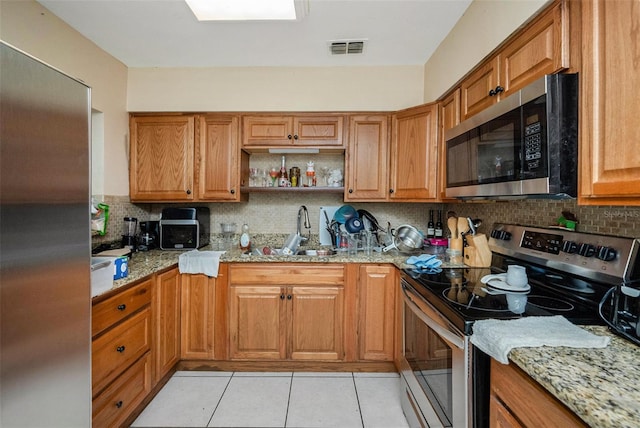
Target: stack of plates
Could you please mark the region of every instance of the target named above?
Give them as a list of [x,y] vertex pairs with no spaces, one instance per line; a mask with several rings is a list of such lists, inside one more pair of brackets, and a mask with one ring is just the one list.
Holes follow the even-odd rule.
[[504,274],[498,274],[486,275],[481,278],[481,283],[485,284],[491,288],[502,292],[517,293],[528,293],[531,288],[529,284],[525,284],[524,286],[520,286],[516,287],[508,284],[506,280],[507,274],[503,273]]

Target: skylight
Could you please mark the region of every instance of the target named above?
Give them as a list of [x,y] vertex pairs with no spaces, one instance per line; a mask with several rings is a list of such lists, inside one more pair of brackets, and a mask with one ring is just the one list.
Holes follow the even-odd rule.
[[293,20],[297,19],[294,0],[185,0],[199,21],[222,21],[245,20]]

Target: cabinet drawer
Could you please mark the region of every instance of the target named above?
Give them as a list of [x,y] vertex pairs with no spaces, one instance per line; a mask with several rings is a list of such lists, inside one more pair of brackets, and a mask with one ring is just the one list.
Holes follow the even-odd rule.
[[344,265],[340,264],[330,266],[318,264],[281,264],[268,266],[262,263],[244,263],[230,266],[230,284],[237,285],[277,285],[281,286],[292,285],[340,285],[344,283]]
[[93,427],[99,428],[120,426],[123,422],[151,391],[151,361],[150,354],[148,353],[127,370],[117,379],[102,393],[93,400],[93,408],[92,412],[93,422]]
[[142,355],[150,349],[150,340],[151,336],[150,325],[150,308],[146,308],[115,327],[102,336],[93,341],[92,346],[92,384],[94,394],[99,392],[110,382],[118,376]]
[[150,304],[151,300],[151,293],[153,282],[153,277],[133,287],[126,290],[108,299],[94,305],[92,309],[92,336],[94,336],[127,317],[144,306]]

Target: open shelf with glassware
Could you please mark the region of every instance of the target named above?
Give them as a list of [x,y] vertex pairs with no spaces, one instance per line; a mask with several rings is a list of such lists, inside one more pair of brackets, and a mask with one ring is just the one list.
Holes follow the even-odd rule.
[[[252,153],[250,159],[249,170],[249,185],[241,187],[241,192],[252,193],[321,193],[344,194],[344,182],[345,160],[344,152],[333,152],[329,153],[321,152],[317,153],[296,154]],[[287,173],[287,179],[282,187],[279,182],[283,156],[285,160],[285,169]],[[295,180],[290,177],[291,173],[297,174]],[[306,175],[309,169],[311,175]]]

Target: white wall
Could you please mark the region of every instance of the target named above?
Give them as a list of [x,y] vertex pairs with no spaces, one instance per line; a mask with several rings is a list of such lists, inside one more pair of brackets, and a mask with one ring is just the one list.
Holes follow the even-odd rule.
[[423,66],[399,66],[395,67],[326,67],[322,68],[262,67],[216,68],[129,68],[128,107],[130,111],[304,111],[397,110],[422,103],[423,85]]
[[424,102],[434,101],[441,96],[503,41],[550,1],[546,0],[474,0],[449,34],[443,41],[425,65],[424,74]]
[[104,123],[104,194],[128,195],[128,168],[125,144],[128,132],[128,115],[126,110],[127,70],[126,66],[99,48],[35,1],[31,0],[0,0],[0,39],[84,82],[92,88],[92,107],[103,113]]

